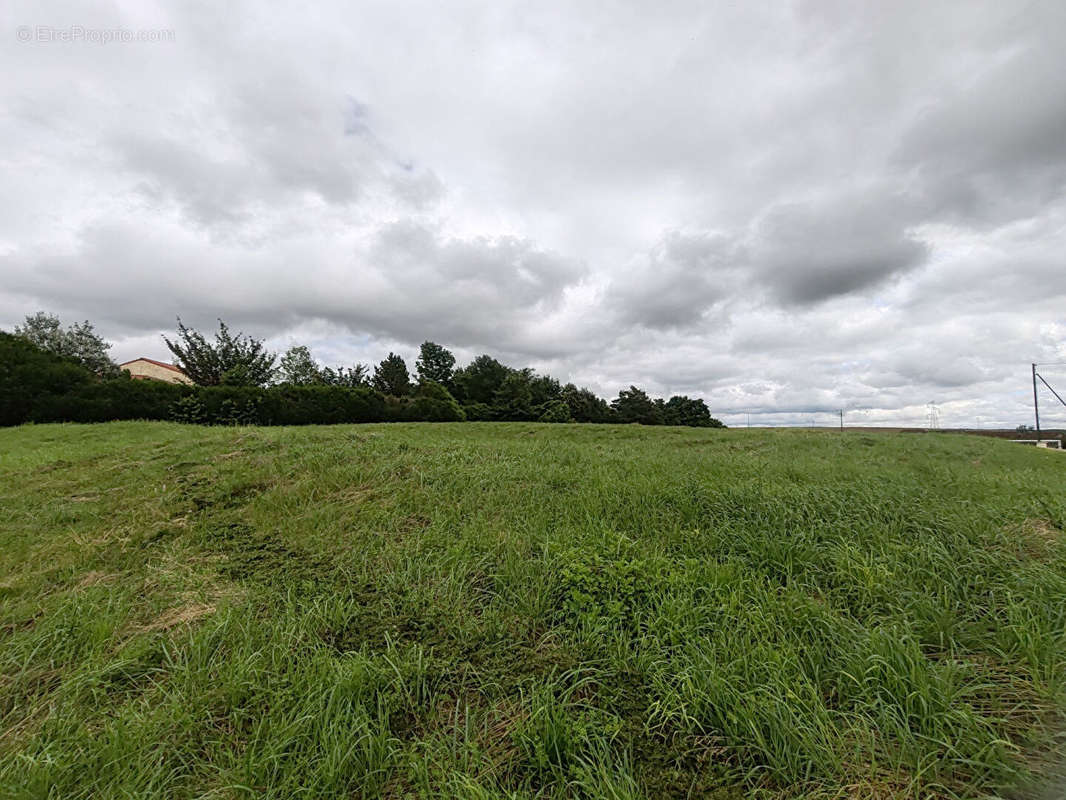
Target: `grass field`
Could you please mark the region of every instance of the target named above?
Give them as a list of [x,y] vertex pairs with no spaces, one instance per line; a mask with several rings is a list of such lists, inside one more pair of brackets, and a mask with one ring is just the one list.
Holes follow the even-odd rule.
[[508,424],[338,426],[330,428],[199,428],[157,422],[0,429],[0,792],[17,798],[238,797],[936,798],[1034,795],[1059,759],[1066,674],[1066,455],[965,436]]

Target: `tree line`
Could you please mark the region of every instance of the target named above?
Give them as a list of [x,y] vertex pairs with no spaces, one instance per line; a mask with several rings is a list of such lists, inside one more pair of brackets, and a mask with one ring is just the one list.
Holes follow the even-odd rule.
[[[311,421],[431,420],[582,422],[723,427],[701,399],[678,395],[667,399],[653,398],[635,385],[623,390],[609,403],[589,390],[525,368],[513,368],[483,354],[464,366],[457,366],[455,355],[442,345],[427,340],[421,345],[413,373],[400,355],[390,352],[378,365],[321,366],[306,345],[294,345],[280,356],[268,351],[263,340],[232,330],[221,320],[210,337],[177,321],[176,336],[163,338],[175,361],[199,390],[184,393],[156,388],[128,390],[123,397],[153,397],[150,415],[155,419],[168,391],[173,395],[168,418],[191,422],[259,422],[267,425],[284,418],[287,424]],[[128,373],[121,372],[107,354],[110,346],[87,321],[64,329],[57,317],[40,312],[15,329],[14,337],[84,368],[106,382],[121,381]],[[46,417],[78,415],[70,396],[59,413],[55,401]],[[101,395],[101,389],[79,385],[78,393]],[[124,390],[111,388],[109,397],[118,398]],[[120,418],[131,418],[132,406]]]

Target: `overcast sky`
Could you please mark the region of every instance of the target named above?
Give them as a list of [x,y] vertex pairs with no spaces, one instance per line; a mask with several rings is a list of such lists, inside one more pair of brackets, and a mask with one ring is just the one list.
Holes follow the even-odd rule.
[[[89,319],[112,342],[115,358],[170,358],[159,333],[172,331],[176,315],[194,327],[212,327],[217,316],[282,348],[304,342],[328,365],[376,361],[393,349],[410,359],[425,338],[453,348],[462,363],[481,352],[591,387],[608,398],[632,382],[656,394],[698,394],[728,424],[831,422],[838,407],[856,424],[920,424],[934,401],[944,425],[1031,424],[1030,361],[1066,361],[1066,2],[558,2],[492,2],[188,3],[9,2],[0,61],[0,329],[41,308],[70,321]],[[1066,410],[1045,394],[1046,421],[1066,425]],[[1044,371],[1062,393],[1066,365]],[[103,41],[115,27],[137,41]]]

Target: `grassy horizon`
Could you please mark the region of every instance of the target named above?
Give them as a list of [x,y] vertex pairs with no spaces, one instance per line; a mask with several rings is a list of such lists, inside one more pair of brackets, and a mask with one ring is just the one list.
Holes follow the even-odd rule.
[[983,437],[784,429],[720,430],[522,423],[388,424],[289,428],[208,428],[165,423],[23,426],[0,433],[0,798],[199,797],[951,798],[1036,796],[1061,757],[1066,677],[1066,456]]

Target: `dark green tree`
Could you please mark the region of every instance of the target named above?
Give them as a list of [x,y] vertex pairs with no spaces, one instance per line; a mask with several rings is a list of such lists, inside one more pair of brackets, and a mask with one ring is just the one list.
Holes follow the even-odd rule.
[[532,403],[531,370],[513,370],[504,379],[494,396],[492,405],[495,418],[502,420],[517,421],[527,421],[535,418]]
[[38,346],[23,336],[0,331],[0,426],[16,425],[31,419],[34,408],[43,398],[68,395],[83,387],[100,384],[91,371],[74,358],[60,355]]
[[433,422],[464,421],[467,417],[455,399],[444,386],[433,381],[425,380],[419,383],[409,409],[409,417],[413,420]]
[[432,381],[445,387],[452,385],[455,357],[449,350],[433,342],[426,341],[421,345],[419,357],[416,361],[416,371],[419,382]]
[[686,396],[673,396],[665,405],[664,420],[665,424],[698,427],[725,427],[721,421],[711,416],[710,412],[703,399],[698,398],[694,399]]
[[561,399],[561,386],[559,381],[547,375],[541,375],[531,374],[529,380],[532,406],[538,417],[545,412],[547,408]]
[[341,367],[334,368],[326,367],[321,370],[319,377],[322,383],[335,386],[356,387],[366,387],[370,386],[369,368],[364,364],[357,364],[349,368]]
[[481,355],[467,366],[456,371],[453,378],[457,397],[464,405],[483,404],[489,405],[493,404],[497,390],[500,388],[511,369],[487,355]]
[[648,425],[662,424],[661,413],[647,393],[635,386],[630,386],[629,390],[621,390],[619,395],[611,404],[620,422],[625,423],[638,423]]
[[573,421],[571,417],[569,408],[566,403],[560,399],[551,402],[545,407],[538,419],[539,422],[553,423],[565,423]]
[[584,422],[601,423],[613,421],[613,412],[607,402],[586,388],[579,388],[570,382],[562,388],[560,395],[561,400],[568,406],[571,418],[577,422]]
[[400,356],[391,352],[375,369],[371,385],[383,394],[398,397],[404,397],[410,395],[412,387],[409,373],[404,359]]
[[175,357],[177,363],[196,384],[203,386],[225,385],[238,386],[263,386],[270,383],[275,373],[276,355],[265,350],[263,341],[240,333],[233,335],[221,319],[213,342],[208,342],[202,334],[184,326],[179,317],[176,341],[164,337],[164,341]]
[[116,377],[119,370],[108,354],[111,345],[95,332],[92,324],[87,320],[81,323],[76,323],[64,329],[58,317],[44,312],[39,312],[26,318],[22,326],[16,326],[14,333],[45,351],[61,356],[73,359],[98,375],[106,377]]
[[312,385],[323,382],[321,378],[321,371],[312,356],[308,346],[298,345],[290,347],[280,359],[279,363],[278,376],[281,383],[289,385]]

